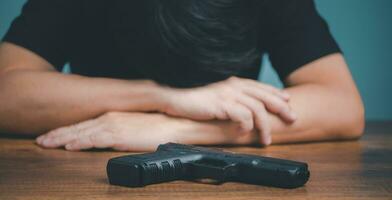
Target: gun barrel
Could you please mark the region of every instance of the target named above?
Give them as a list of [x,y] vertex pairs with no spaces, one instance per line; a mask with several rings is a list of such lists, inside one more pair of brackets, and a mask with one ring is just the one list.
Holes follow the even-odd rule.
[[271,186],[283,188],[296,188],[304,185],[308,181],[310,174],[308,167],[306,163],[297,162],[293,163],[289,162],[285,162],[286,160],[275,159],[273,158],[263,157],[263,159],[255,159],[250,161],[250,163],[244,163],[238,166],[238,176],[233,178],[235,180],[241,182],[252,183],[254,184]]

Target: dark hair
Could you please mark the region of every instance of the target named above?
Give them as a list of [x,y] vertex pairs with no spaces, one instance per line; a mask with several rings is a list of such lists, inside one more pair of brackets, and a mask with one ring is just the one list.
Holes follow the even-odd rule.
[[261,11],[257,8],[262,0],[156,0],[155,19],[160,39],[170,52],[186,57],[199,64],[218,70],[222,70],[226,71],[238,66],[239,64],[244,65],[252,63],[261,56],[257,46],[257,31],[258,13]]

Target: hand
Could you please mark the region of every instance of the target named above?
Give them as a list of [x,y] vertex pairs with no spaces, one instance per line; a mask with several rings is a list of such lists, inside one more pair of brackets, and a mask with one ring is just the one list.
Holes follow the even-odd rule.
[[162,111],[169,115],[189,118],[197,120],[211,120],[215,119],[226,120],[231,120],[239,123],[244,133],[253,130],[254,124],[261,134],[261,141],[266,145],[271,143],[270,128],[267,110],[268,111],[275,114],[287,122],[292,122],[296,120],[296,116],[291,110],[288,104],[289,96],[287,93],[268,85],[252,80],[233,77],[226,80],[208,85],[203,87],[188,89],[170,89],[166,94],[166,106]]
[[176,131],[177,126],[176,121],[169,118],[164,115],[160,114],[130,113],[111,112],[103,115],[100,117],[73,125],[56,129],[46,134],[41,136],[36,139],[37,144],[46,148],[54,148],[65,147],[66,150],[74,151],[95,148],[112,148],[121,151],[149,151],[154,150],[160,144],[175,140],[172,133]]

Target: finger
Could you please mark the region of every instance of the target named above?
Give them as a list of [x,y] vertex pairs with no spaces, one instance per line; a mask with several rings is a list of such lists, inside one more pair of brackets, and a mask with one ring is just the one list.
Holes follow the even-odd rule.
[[70,151],[76,151],[89,149],[94,148],[107,148],[115,146],[113,141],[114,141],[112,137],[112,133],[106,132],[101,129],[96,129],[92,128],[94,129],[89,129],[89,133],[84,134],[80,137],[78,139],[74,140],[69,143],[65,145],[65,148]]
[[64,127],[56,129],[44,135],[37,138],[37,143],[44,147],[49,148],[57,148],[63,146],[73,140],[77,138],[79,134],[84,134],[82,133],[86,131],[85,130],[90,128],[99,125],[95,120],[89,120],[78,124]]
[[259,132],[260,136],[260,143],[263,145],[267,145],[271,144],[271,126],[270,126],[268,113],[263,103],[260,102],[250,97],[244,96],[242,97],[241,97],[239,101],[244,105],[249,108],[252,112],[254,117],[254,121],[255,125]]
[[69,138],[66,140],[71,140],[77,137],[77,135],[79,132],[80,131],[74,127],[76,126],[66,126],[68,127],[63,127],[52,131],[45,135],[44,135],[37,139],[37,143],[42,146],[46,148],[56,148],[60,147],[62,143],[66,143],[66,141],[63,142],[59,139],[62,138]]
[[255,86],[254,87],[262,89],[267,91],[273,94],[286,101],[288,101],[290,98],[290,94],[287,92],[277,88],[270,85],[261,83],[255,80],[247,79],[244,80],[251,85]]
[[232,121],[237,122],[239,123],[241,128],[243,132],[248,132],[252,130],[253,130],[254,125],[252,113],[248,108],[241,104],[237,102],[231,102],[233,103],[228,103],[224,104],[225,110],[227,114]]
[[263,102],[267,110],[271,112],[272,113],[279,115],[282,119],[288,122],[293,122],[295,121],[297,117],[293,111],[291,109],[288,103],[279,98],[267,91],[252,87],[248,87],[243,89],[244,93]]
[[73,141],[78,140],[81,138],[88,136],[93,133],[98,132],[96,131],[101,129],[101,127],[99,126],[97,127],[93,127],[82,129],[76,129],[70,133],[64,133],[55,137],[49,138],[44,141],[45,143],[46,141],[45,147],[50,148],[56,148],[65,146]]
[[75,130],[78,130],[87,128],[93,126],[95,126],[97,123],[95,119],[91,120],[89,120],[72,125],[68,126],[61,127],[53,130],[45,134],[40,136],[36,139],[37,143],[41,144],[43,140],[49,138],[57,137],[60,135],[71,132],[75,132]]
[[63,137],[65,136],[70,137],[70,141],[72,138],[72,137],[76,137],[76,133],[79,131],[76,129],[75,130],[75,126],[68,126],[60,128],[51,131],[48,133],[44,135],[42,135],[36,139],[37,144],[47,148],[56,148],[62,145],[58,144],[56,144],[60,141],[58,139],[59,137]]

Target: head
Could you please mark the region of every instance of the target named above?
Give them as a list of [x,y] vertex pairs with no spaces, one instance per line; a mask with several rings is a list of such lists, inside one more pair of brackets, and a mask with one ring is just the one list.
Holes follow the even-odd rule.
[[185,57],[202,66],[217,70],[222,70],[226,71],[238,66],[253,62],[261,56],[257,48],[258,18],[260,0],[156,0],[155,17],[156,25],[160,39],[164,45],[170,52]]

